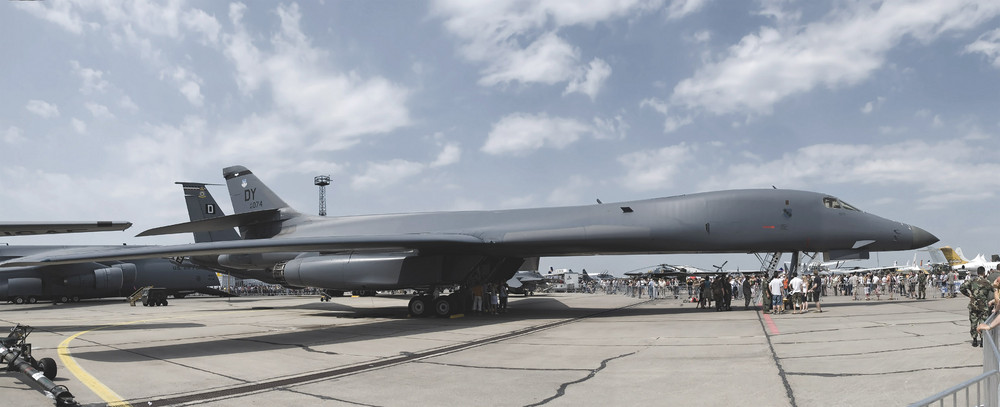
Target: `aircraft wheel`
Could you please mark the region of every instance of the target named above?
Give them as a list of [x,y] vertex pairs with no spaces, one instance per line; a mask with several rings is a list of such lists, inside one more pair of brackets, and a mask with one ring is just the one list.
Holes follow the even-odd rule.
[[37,298],[33,296],[29,296],[27,300],[28,303],[31,304],[36,304],[38,300]]
[[56,376],[57,372],[57,368],[56,364],[54,360],[50,358],[43,358],[38,361],[37,368],[41,371],[46,378],[53,380]]
[[16,304],[21,305],[19,304],[24,304],[26,300],[24,299],[26,298],[22,297],[18,296],[20,297],[15,297],[13,301]]
[[436,316],[443,317],[447,317],[451,315],[452,311],[453,305],[450,299],[445,296],[441,296],[434,300],[433,304],[434,308],[434,312]]
[[409,312],[412,316],[419,317],[423,317],[429,314],[427,297],[423,296],[418,296],[411,299],[408,305]]

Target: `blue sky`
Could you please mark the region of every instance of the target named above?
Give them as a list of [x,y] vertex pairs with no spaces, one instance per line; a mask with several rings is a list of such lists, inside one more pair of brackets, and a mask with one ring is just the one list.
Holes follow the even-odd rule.
[[[0,3],[0,153],[0,208],[6,221],[121,219],[136,223],[128,232],[7,239],[12,244],[168,244],[189,242],[190,236],[133,238],[141,230],[187,220],[177,181],[221,182],[221,168],[237,164],[248,166],[292,205],[305,212],[316,211],[315,175],[330,174],[329,215],[574,205],[665,196],[719,189],[772,187],[811,190],[832,194],[866,211],[922,227],[969,255],[1000,252],[994,219],[1000,185],[1000,4],[995,1],[712,1],[708,0],[341,2],[312,3],[88,2],[54,1]],[[753,255],[677,255],[543,259],[542,265],[618,273],[659,263],[758,267]],[[877,255],[882,264],[913,259],[911,252]]]

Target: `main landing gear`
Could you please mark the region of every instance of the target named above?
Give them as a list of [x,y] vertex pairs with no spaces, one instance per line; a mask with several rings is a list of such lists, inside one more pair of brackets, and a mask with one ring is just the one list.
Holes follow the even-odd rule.
[[459,304],[459,298],[457,294],[453,293],[448,295],[440,295],[436,297],[428,294],[422,294],[414,297],[409,301],[408,308],[409,314],[414,317],[424,317],[432,315],[440,317],[449,317],[454,313],[460,309]]

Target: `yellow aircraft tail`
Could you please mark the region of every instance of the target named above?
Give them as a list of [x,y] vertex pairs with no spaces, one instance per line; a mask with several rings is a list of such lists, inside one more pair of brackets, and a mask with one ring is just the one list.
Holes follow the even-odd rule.
[[959,265],[964,264],[969,262],[965,259],[958,253],[949,246],[945,246],[940,249],[943,254],[948,261],[949,265]]

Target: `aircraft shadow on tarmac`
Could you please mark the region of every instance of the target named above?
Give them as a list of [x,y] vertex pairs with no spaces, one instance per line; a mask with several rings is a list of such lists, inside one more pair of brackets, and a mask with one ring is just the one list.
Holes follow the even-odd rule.
[[[173,340],[166,344],[153,344],[120,350],[74,351],[73,356],[78,359],[105,362],[139,362],[160,359],[178,359],[216,355],[235,354],[297,348],[321,354],[336,355],[338,350],[328,345],[446,332],[451,330],[504,323],[514,320],[538,319],[547,324],[555,319],[635,317],[640,316],[678,314],[715,313],[714,309],[696,309],[692,303],[690,307],[659,307],[653,302],[641,307],[616,308],[580,308],[567,306],[562,302],[553,298],[532,297],[513,300],[507,313],[500,315],[473,315],[461,318],[407,318],[405,305],[368,308],[354,307],[334,302],[302,304],[290,306],[262,307],[258,309],[289,310],[293,309],[324,311],[306,315],[317,317],[344,318],[372,318],[372,323],[341,325],[317,325],[301,326],[292,332],[237,334],[208,339],[201,334],[196,342],[190,343],[184,340]],[[204,326],[199,324],[139,323],[113,327],[125,330],[148,330],[150,342],[158,340],[155,330]],[[254,325],[252,314],[241,318],[249,325]],[[755,308],[745,311],[741,305],[731,312],[753,312]],[[261,329],[271,331],[270,327],[264,325]]]

